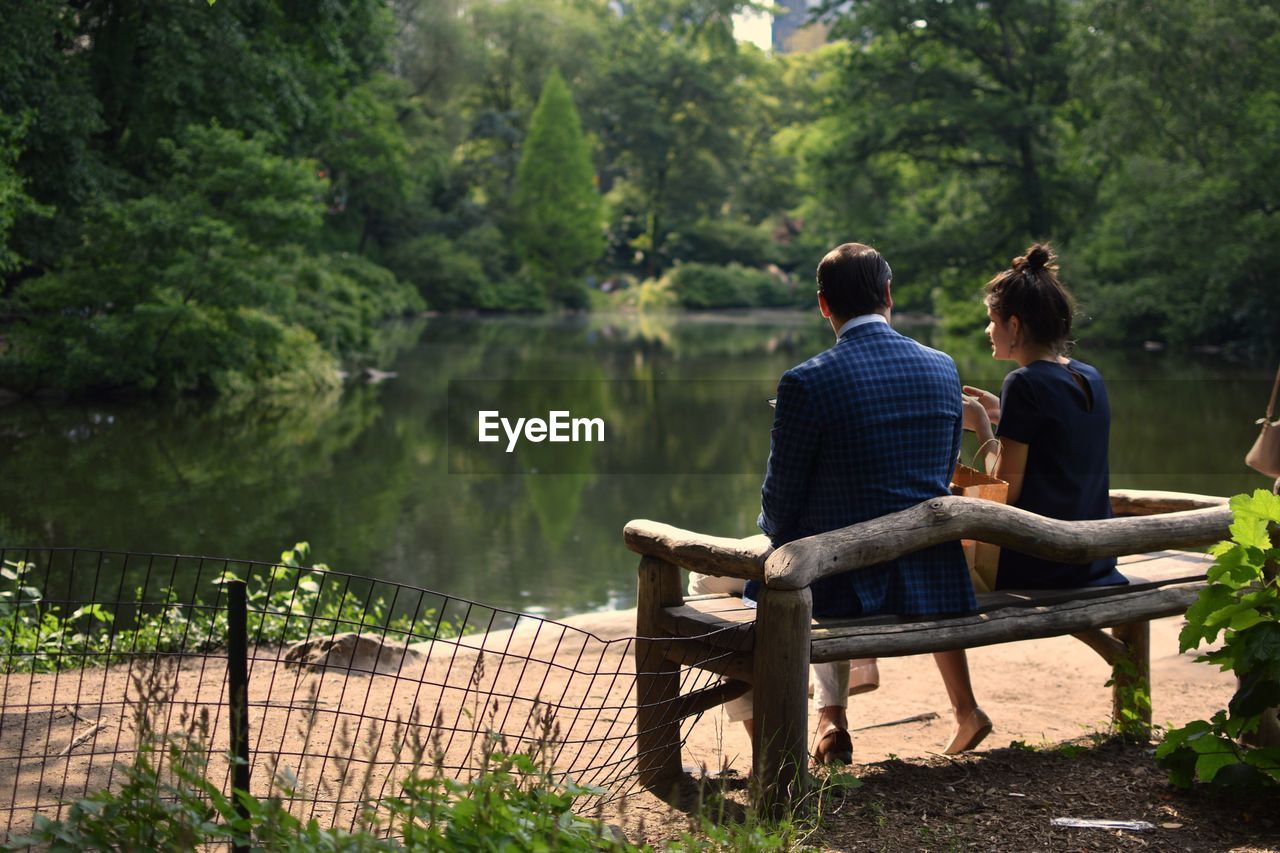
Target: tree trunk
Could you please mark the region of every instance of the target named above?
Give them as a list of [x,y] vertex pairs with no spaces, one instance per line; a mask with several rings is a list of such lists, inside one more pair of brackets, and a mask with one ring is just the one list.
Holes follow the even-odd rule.
[[1044,199],[1043,183],[1036,164],[1033,139],[1031,130],[1025,130],[1019,136],[1019,150],[1021,163],[1023,202],[1026,206],[1028,236],[1035,240],[1043,239],[1048,236],[1050,229],[1049,218]]

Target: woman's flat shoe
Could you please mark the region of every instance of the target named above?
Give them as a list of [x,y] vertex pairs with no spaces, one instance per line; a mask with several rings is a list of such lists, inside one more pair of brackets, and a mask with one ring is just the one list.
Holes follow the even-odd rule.
[[972,750],[987,737],[993,727],[992,721],[980,708],[976,708],[958,727],[951,744],[945,749],[945,754],[952,755]]
[[848,765],[852,763],[852,747],[851,738],[847,730],[832,727],[827,730],[818,740],[813,756],[814,762],[822,766],[838,762]]

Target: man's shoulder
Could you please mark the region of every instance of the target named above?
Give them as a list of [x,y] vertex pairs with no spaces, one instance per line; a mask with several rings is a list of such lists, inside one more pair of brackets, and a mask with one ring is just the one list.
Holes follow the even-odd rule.
[[867,337],[861,346],[850,347],[849,355],[875,362],[887,359],[918,365],[922,369],[941,369],[950,372],[956,371],[955,363],[949,355],[939,350],[929,347],[910,337],[891,329],[886,329],[887,333]]
[[824,372],[832,367],[838,359],[837,347],[832,347],[811,357],[805,361],[790,368],[785,374],[802,380]]
[[916,348],[921,359],[942,368],[952,372],[958,372],[955,363],[951,356],[943,351],[932,348],[918,342],[912,341]]
[[806,384],[816,384],[823,383],[836,376],[847,372],[856,358],[851,348],[843,341],[834,346],[817,354],[788,370],[784,375],[784,380]]
[[958,372],[953,359],[946,353],[924,345],[885,326],[870,330],[876,333],[862,336],[858,339],[843,339],[832,347],[787,370],[793,380],[804,381],[847,369],[853,364],[882,362],[889,359],[916,364],[922,370],[941,370],[950,373]]

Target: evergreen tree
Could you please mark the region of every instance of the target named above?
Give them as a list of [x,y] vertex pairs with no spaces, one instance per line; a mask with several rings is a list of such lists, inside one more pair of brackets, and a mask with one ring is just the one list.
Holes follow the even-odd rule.
[[551,71],[532,116],[517,174],[514,207],[519,247],[531,273],[542,283],[555,301],[577,308],[585,305],[585,291],[577,276],[601,256],[604,246],[601,199],[597,191],[590,152],[571,93],[558,71]]

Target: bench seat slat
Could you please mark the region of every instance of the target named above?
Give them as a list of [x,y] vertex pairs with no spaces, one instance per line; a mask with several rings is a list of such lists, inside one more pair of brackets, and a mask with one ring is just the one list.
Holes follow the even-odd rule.
[[[740,651],[750,651],[753,647],[755,610],[747,610],[739,618],[727,619],[723,613],[704,613],[689,605],[679,607],[663,608],[659,618],[659,626],[671,636],[697,638],[716,647]],[[736,614],[745,609],[740,607],[730,613]]]
[[1196,600],[1202,584],[1187,584],[1103,598],[1037,607],[1009,607],[978,615],[896,625],[850,627],[826,634],[814,633],[811,648],[811,661],[822,662],[872,656],[890,657],[1050,637],[1181,614]]
[[[1204,584],[1199,580],[1162,588],[1142,590],[1129,587],[1097,587],[1073,590],[1018,590],[979,594],[979,613],[921,621],[892,615],[840,619],[818,618],[811,624],[813,661],[847,659],[850,647],[859,649],[853,656],[894,656],[1059,635],[1184,612]],[[724,594],[689,597],[682,606],[663,609],[661,624],[675,636],[699,637],[712,646],[748,652],[753,646],[755,609],[744,606],[740,597]],[[1134,584],[1190,578],[1202,579],[1212,560],[1205,554],[1181,551],[1164,551],[1119,558]]]

